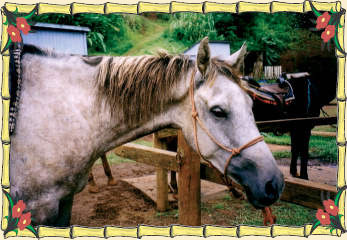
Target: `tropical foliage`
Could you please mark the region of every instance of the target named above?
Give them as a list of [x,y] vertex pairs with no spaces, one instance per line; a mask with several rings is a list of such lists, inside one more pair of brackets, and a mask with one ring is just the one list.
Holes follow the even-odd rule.
[[[162,35],[161,40],[165,39],[169,42],[178,42],[187,48],[207,36],[212,40],[221,40],[228,41],[231,47],[231,51],[237,50],[245,40],[247,42],[249,51],[258,51],[264,53],[264,60],[266,65],[271,65],[279,63],[280,55],[293,48],[304,48],[302,41],[301,36],[309,37],[311,40],[320,41],[319,33],[311,33],[310,28],[315,28],[315,22],[311,22],[316,17],[311,13],[304,14],[286,13],[267,14],[265,13],[246,13],[240,14],[218,13],[200,14],[194,13],[158,14],[152,13],[140,16],[138,15],[131,15],[111,14],[107,15],[87,14],[66,15],[62,14],[47,14],[36,16],[33,21],[83,26],[88,26],[91,30],[88,34],[88,44],[90,53],[99,52],[107,52],[112,54],[121,55],[125,53],[135,45],[142,40],[140,34],[152,29],[153,27],[153,22],[165,24],[167,26]],[[132,37],[135,33],[136,39]]]

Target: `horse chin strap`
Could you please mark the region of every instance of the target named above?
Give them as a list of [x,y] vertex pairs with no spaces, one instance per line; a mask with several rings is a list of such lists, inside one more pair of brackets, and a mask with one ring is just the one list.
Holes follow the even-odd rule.
[[[263,136],[256,137],[256,138],[243,145],[238,148],[229,148],[225,146],[219,142],[217,140],[210,132],[206,127],[199,117],[196,108],[194,98],[194,82],[196,70],[194,70],[191,77],[190,84],[189,92],[192,109],[192,119],[193,123],[194,139],[197,152],[201,159],[208,163],[209,166],[216,169],[220,173],[220,177],[225,184],[234,195],[236,190],[232,188],[232,181],[227,175],[227,168],[231,161],[233,157],[239,155],[243,150],[256,144],[264,140]],[[231,153],[225,164],[223,173],[219,171],[216,167],[214,167],[212,163],[204,158],[201,153],[198,142],[197,133],[197,122],[202,129],[210,138],[213,142],[221,148]],[[264,219],[264,226],[268,222],[272,225],[277,217],[271,215],[271,210],[268,206],[263,209]]]

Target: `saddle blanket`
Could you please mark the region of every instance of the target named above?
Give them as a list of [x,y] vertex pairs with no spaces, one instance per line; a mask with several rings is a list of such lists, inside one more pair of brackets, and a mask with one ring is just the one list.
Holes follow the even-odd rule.
[[278,83],[259,83],[254,80],[247,77],[241,79],[248,84],[244,84],[247,93],[251,96],[254,101],[258,101],[276,106],[287,106],[292,104],[295,100],[295,96],[291,85],[287,79],[305,77],[310,76],[306,71],[302,73],[296,73],[286,74],[278,79]]

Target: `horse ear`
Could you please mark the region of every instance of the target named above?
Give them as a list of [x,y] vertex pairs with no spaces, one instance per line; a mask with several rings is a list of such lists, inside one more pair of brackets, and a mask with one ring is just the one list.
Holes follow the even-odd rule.
[[229,57],[226,60],[228,63],[239,71],[242,72],[242,66],[244,62],[244,59],[246,55],[247,51],[247,47],[246,42],[244,42],[240,49],[236,52],[234,53]]
[[205,38],[201,40],[198,51],[197,58],[197,65],[200,72],[203,76],[207,74],[210,63],[210,50],[208,42],[208,37],[205,37]]

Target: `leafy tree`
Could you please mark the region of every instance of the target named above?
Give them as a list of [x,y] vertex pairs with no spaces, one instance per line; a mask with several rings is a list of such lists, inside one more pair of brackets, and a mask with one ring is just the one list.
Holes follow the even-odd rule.
[[288,49],[288,45],[293,41],[296,33],[295,25],[297,22],[295,16],[287,13],[268,14],[264,13],[245,13],[238,15],[232,15],[224,13],[220,16],[216,15],[216,24],[217,32],[223,33],[223,29],[227,30],[223,34],[225,39],[230,42],[232,51],[236,50],[241,46],[244,41],[246,41],[248,46],[248,51],[258,51],[264,53],[264,59],[265,63],[270,65],[278,62],[281,53]]

